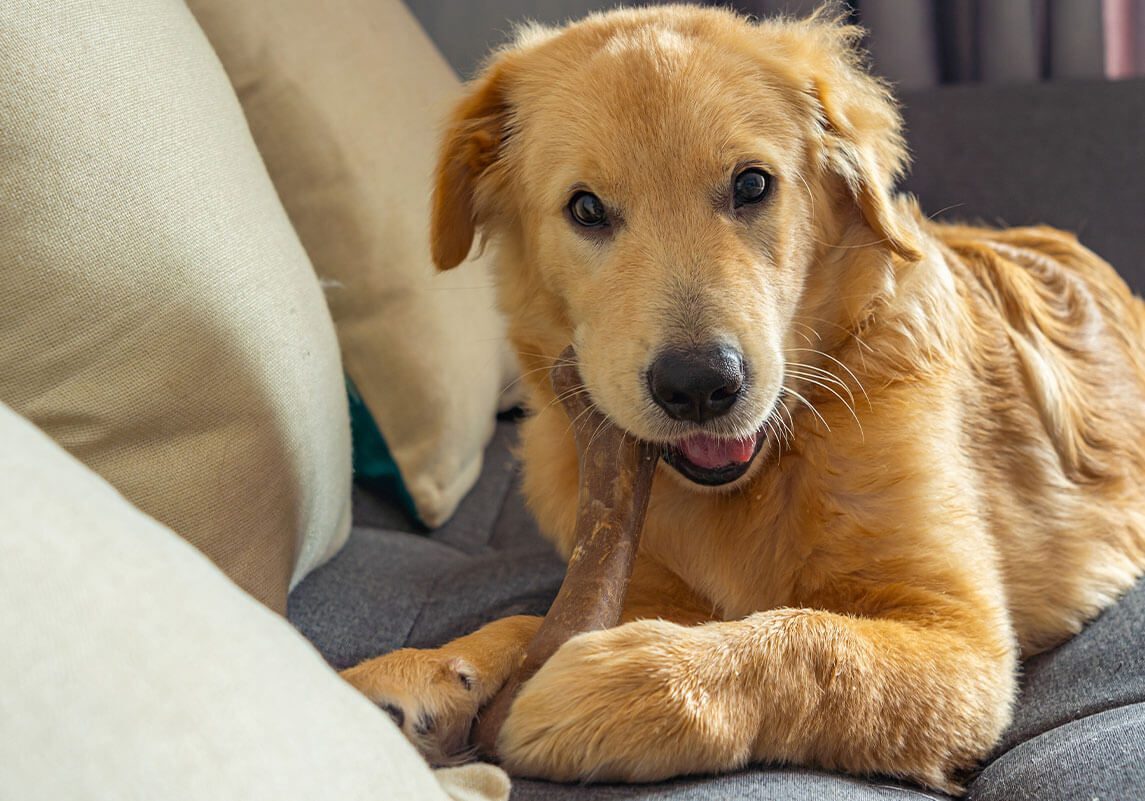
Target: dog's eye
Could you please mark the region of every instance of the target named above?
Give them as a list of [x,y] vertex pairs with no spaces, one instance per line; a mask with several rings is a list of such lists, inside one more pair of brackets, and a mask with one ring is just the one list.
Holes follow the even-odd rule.
[[733,204],[736,209],[745,205],[757,203],[763,200],[767,195],[771,184],[769,176],[763,170],[756,168],[747,168],[735,176],[733,187]]
[[586,191],[578,191],[571,199],[568,206],[569,212],[576,223],[585,227],[598,227],[607,224],[607,216],[603,202],[595,195]]

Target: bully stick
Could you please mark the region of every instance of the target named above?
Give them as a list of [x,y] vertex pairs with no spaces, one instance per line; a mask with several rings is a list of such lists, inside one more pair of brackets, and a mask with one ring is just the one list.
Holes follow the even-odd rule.
[[475,724],[473,739],[480,753],[495,758],[497,736],[518,690],[567,640],[579,633],[617,626],[634,563],[658,455],[656,447],[636,439],[618,427],[593,407],[576,365],[574,350],[571,346],[564,351],[550,374],[553,387],[570,419],[578,453],[579,488],[574,547],[568,561],[567,572],[557,596],[537,632],[528,645],[522,663],[493,699],[483,708]]

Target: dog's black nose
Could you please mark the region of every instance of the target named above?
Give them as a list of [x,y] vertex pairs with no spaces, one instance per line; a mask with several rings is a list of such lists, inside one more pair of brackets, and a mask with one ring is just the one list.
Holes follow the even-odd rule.
[[727,413],[737,400],[745,384],[744,362],[741,354],[734,348],[722,344],[699,349],[671,349],[660,354],[649,368],[648,379],[652,398],[671,418],[702,423]]

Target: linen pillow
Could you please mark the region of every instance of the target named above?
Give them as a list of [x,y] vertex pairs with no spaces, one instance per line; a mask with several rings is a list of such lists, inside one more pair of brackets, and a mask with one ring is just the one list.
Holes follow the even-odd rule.
[[114,489],[53,444],[46,436],[0,403],[0,554],[0,634],[5,652],[0,669],[0,798],[63,801],[102,799],[162,799],[166,801],[310,801],[314,799],[418,801],[446,801],[447,795],[467,801],[505,801],[510,786],[503,772],[489,765],[472,765],[434,775],[385,714],[340,679],[292,627],[242,592],[188,544],[128,504]]
[[189,4],[213,44],[232,81],[275,186],[325,287],[348,373],[380,429],[422,521],[433,527],[447,520],[479,474],[484,445],[491,439],[501,389],[515,374],[485,264],[480,260],[461,271],[435,276],[429,252],[429,197],[439,123],[459,92],[459,82],[400,0],[348,0],[320,4],[310,0],[190,0]]
[[0,6],[0,396],[144,510],[197,546],[247,591],[282,612],[289,587],[340,547],[348,533],[350,465],[347,409],[336,338],[320,288],[263,167],[225,73],[186,7],[175,0],[26,0]]

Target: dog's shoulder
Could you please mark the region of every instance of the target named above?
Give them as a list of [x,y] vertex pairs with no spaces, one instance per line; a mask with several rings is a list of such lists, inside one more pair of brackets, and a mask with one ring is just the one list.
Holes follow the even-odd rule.
[[1145,397],[1145,305],[1132,294],[1111,266],[1066,232],[1042,226],[998,230],[978,227],[937,225],[931,229],[945,247],[949,267],[959,281],[972,323],[966,342],[972,362],[979,368],[1006,361],[1015,365],[1060,458],[1064,472],[1073,480],[1087,483],[1110,478],[1124,470],[1125,460],[1120,458],[1134,432],[1126,430],[1131,410],[1144,408]]

